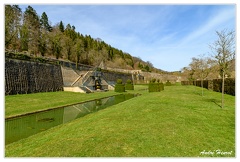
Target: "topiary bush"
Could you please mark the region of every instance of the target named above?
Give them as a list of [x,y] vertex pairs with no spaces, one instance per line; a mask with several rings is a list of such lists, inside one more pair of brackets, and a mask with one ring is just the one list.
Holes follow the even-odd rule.
[[122,84],[122,79],[117,79],[117,84]]
[[126,84],[132,84],[132,82],[129,78],[126,82],[128,83]]
[[134,87],[131,80],[129,79],[128,79],[126,84],[125,85],[125,90],[134,90]]
[[122,85],[122,79],[118,79],[117,82],[117,84],[115,86],[115,92],[125,92],[125,87],[123,83]]
[[167,79],[166,86],[171,86],[171,82],[168,80]]
[[149,83],[149,87],[148,85],[149,92],[160,92],[160,88],[159,83]]
[[163,91],[164,89],[164,84],[163,83],[159,83],[160,91]]
[[150,79],[149,88],[148,87],[150,93],[151,92],[159,92],[164,90],[164,85],[161,81],[161,83],[158,82],[160,82],[159,78],[157,81],[154,77],[151,81]]
[[156,79],[154,78],[150,81],[153,83],[157,82],[156,81]]

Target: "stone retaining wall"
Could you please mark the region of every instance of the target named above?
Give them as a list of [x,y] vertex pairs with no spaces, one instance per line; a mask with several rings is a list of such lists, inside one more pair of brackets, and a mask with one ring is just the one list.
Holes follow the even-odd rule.
[[62,91],[63,89],[63,82],[61,70],[60,66],[50,64],[46,64],[34,62],[20,60],[12,59],[7,59],[6,57],[5,62],[5,95],[22,94],[41,92],[58,91]]
[[123,83],[126,83],[128,79],[132,80],[132,74],[122,73],[115,72],[109,71],[104,71],[103,74],[105,80],[110,84],[116,84],[117,79],[122,79]]

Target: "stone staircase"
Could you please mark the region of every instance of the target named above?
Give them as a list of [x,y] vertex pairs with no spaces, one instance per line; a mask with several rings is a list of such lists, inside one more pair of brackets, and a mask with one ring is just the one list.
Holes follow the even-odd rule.
[[[83,71],[75,70],[71,68],[67,67],[61,67],[63,79],[64,87],[64,91],[69,91],[85,93],[89,93],[94,92],[95,81],[92,78],[94,75],[95,68],[90,71]],[[111,85],[110,86],[104,77],[103,75],[101,78],[101,81],[102,89],[114,89]]]

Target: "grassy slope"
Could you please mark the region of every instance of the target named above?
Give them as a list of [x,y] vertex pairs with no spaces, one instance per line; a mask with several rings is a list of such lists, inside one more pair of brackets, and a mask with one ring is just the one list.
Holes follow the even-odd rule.
[[5,117],[7,117],[25,113],[32,112],[39,110],[47,109],[70,104],[78,103],[83,101],[90,100],[102,97],[110,96],[116,94],[116,93],[112,91],[102,93],[82,94],[84,93],[66,92],[60,91],[58,92],[37,93],[29,94],[17,95],[13,95],[5,96]]
[[[52,157],[95,156],[100,157],[104,156],[125,157],[129,156],[146,157],[162,157],[169,156],[173,157],[184,156],[193,157],[202,156],[199,152],[206,151],[214,151],[219,149],[222,151],[232,151],[231,156],[235,156],[235,97],[227,95],[225,95],[225,109],[221,109],[218,105],[222,94],[205,90],[204,89],[205,97],[200,96],[201,90],[197,87],[195,92],[194,87],[188,86],[184,87],[180,86],[173,86],[165,88],[164,92],[149,93],[142,91],[143,95],[129,100],[76,120],[56,127],[6,146],[5,155],[10,157],[15,156],[40,157],[38,156]],[[222,156],[215,153],[214,156]]]

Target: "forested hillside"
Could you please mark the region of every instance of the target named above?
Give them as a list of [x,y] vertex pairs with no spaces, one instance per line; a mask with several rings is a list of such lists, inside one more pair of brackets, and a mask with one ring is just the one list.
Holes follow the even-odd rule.
[[80,63],[94,66],[98,65],[103,61],[106,66],[114,68],[133,69],[140,69],[144,71],[152,71],[156,72],[165,73],[164,71],[154,68],[152,64],[148,61],[144,61],[137,57],[133,57],[128,53],[121,50],[113,47],[105,42],[99,38],[93,38],[89,35],[84,35],[76,31],[74,24],[66,24],[61,21],[58,23],[51,26],[50,20],[48,18],[47,13],[43,12],[42,15],[38,15],[34,9],[30,5],[23,12],[18,5],[5,5],[5,49],[19,53],[24,53],[32,55],[38,57],[50,57],[52,58],[68,60],[76,63]]

